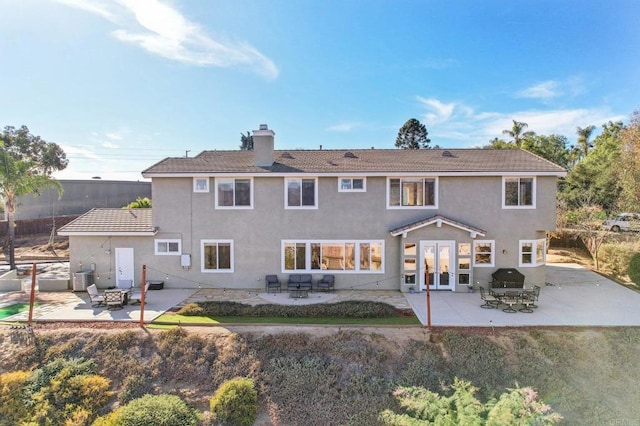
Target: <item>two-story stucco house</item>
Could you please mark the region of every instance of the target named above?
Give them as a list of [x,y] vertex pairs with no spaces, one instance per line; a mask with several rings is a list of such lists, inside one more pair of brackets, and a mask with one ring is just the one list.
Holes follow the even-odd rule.
[[72,270],[95,268],[98,286],[114,285],[118,279],[140,279],[142,264],[147,265],[147,279],[164,281],[166,287],[241,288],[264,288],[264,275],[277,273],[284,282],[291,273],[311,273],[316,280],[328,273],[336,275],[336,289],[424,289],[427,282],[431,289],[466,291],[468,283],[486,285],[496,268],[515,267],[525,275],[526,283],[539,284],[545,281],[546,231],[555,228],[557,178],[565,175],[564,169],[527,151],[478,149],[390,150],[274,150],[275,133],[263,125],[253,133],[254,151],[206,151],[193,158],[168,158],[143,171],[143,176],[152,179],[153,212],[95,209],[61,229],[60,234],[70,236]]

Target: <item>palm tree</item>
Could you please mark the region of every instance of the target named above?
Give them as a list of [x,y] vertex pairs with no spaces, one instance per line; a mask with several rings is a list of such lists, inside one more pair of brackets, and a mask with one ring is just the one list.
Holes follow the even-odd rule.
[[15,222],[14,217],[16,210],[16,198],[28,194],[39,193],[44,189],[48,187],[55,187],[61,197],[62,193],[62,187],[60,183],[46,174],[41,174],[35,162],[28,160],[20,160],[13,156],[5,147],[4,143],[0,140],[0,198],[4,201],[5,211],[7,215],[8,227],[7,233],[10,269],[16,269],[14,248],[15,236]]
[[143,197],[137,197],[136,201],[132,202],[123,208],[124,209],[134,209],[151,208],[152,206],[152,201],[147,197],[141,198]]
[[578,137],[577,141],[578,145],[581,150],[581,155],[583,158],[587,156],[589,149],[593,147],[589,140],[592,134],[595,129],[595,125],[591,125],[584,128],[578,127],[577,126],[576,130]]
[[523,122],[517,122],[516,120],[512,120],[513,124],[511,129],[503,130],[503,134],[510,136],[513,140],[511,142],[515,144],[519,149],[523,138],[535,135],[535,132],[531,131],[524,132],[525,129],[528,128],[528,124]]

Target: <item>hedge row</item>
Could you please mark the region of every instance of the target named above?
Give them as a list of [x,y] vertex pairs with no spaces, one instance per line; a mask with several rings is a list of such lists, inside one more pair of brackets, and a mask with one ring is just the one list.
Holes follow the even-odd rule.
[[358,318],[379,318],[396,317],[402,314],[393,306],[382,302],[362,301],[347,301],[329,304],[297,305],[281,305],[269,304],[253,306],[241,303],[225,301],[220,302],[208,301],[188,304],[179,311],[180,315],[217,317],[224,316],[284,317],[311,317],[315,318],[323,317]]

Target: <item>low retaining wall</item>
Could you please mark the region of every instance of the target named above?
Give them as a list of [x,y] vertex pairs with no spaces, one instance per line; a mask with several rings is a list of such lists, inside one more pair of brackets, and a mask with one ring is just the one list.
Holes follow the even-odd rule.
[[[12,270],[0,275],[0,291],[6,292],[11,291],[30,291],[31,285],[31,277],[22,278],[18,278],[17,270]],[[36,282],[36,289],[41,292],[60,291],[67,291],[70,287],[70,279],[50,278],[41,278],[37,277]]]
[[17,274],[17,270],[12,270],[0,275],[0,291],[20,291],[22,288],[22,280],[18,278]]

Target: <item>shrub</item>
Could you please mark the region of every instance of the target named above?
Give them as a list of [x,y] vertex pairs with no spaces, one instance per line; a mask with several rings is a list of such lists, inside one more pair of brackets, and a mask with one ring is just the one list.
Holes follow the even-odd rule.
[[57,359],[34,371],[27,379],[23,388],[25,404],[29,410],[30,421],[39,424],[65,424],[86,423],[91,421],[108,401],[111,395],[109,390],[110,381],[104,377],[94,374],[95,366],[93,361],[80,358],[72,359]]
[[257,394],[252,380],[247,378],[234,378],[222,384],[210,400],[210,408],[213,419],[224,424],[229,424],[241,426],[251,426],[256,419],[258,406],[257,403]]
[[630,247],[629,245],[619,244],[604,244],[599,251],[599,257],[613,273],[619,276],[623,276],[628,274],[630,260],[633,256],[635,252],[634,248]]
[[399,315],[398,310],[393,306],[385,303],[368,301],[346,301],[329,304],[305,305],[282,305],[268,304],[253,306],[236,302],[202,302],[197,304],[200,309],[190,305],[186,306],[177,313],[185,315],[205,315],[210,317],[225,316],[246,316],[269,317],[311,317],[315,318],[322,317],[363,318],[380,318],[395,317]]
[[98,419],[93,426],[143,426],[152,425],[175,426],[195,426],[199,424],[199,420],[196,411],[189,407],[183,400],[176,396],[172,395],[146,395],[141,398],[136,399],[112,412],[108,415]]
[[29,373],[23,371],[7,372],[0,375],[0,425],[13,425],[18,424],[27,416],[27,411],[22,394],[22,388],[28,377]]
[[153,393],[153,382],[152,378],[149,374],[137,373],[125,378],[122,390],[118,396],[118,400],[121,404],[125,404],[133,400],[141,397],[145,395]]
[[632,257],[629,263],[628,273],[631,281],[637,285],[640,285],[640,253],[635,253]]
[[180,309],[177,312],[177,314],[188,316],[201,316],[205,315],[205,310],[197,303],[188,303],[188,304],[184,306]]
[[453,393],[447,397],[433,392],[421,387],[400,387],[394,393],[404,413],[398,414],[388,409],[382,412],[379,418],[386,425],[442,424],[489,425],[494,426],[512,424],[529,424],[550,425],[559,423],[562,418],[559,414],[552,412],[550,407],[537,399],[537,394],[530,388],[517,388],[501,395],[498,401],[491,401],[484,405],[474,396],[478,389],[468,382],[456,378],[451,386]]

